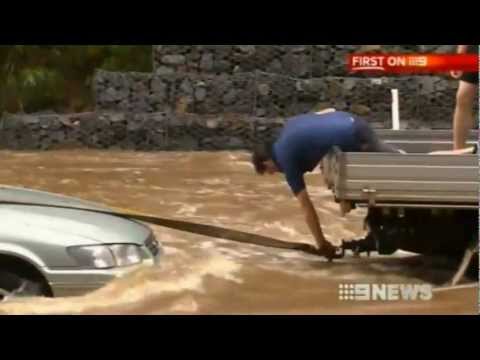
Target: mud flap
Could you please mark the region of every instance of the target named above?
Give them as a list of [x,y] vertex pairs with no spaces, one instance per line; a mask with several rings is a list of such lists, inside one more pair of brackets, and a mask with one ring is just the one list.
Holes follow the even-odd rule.
[[478,255],[479,251],[478,244],[474,243],[467,248],[464,255],[463,259],[458,269],[449,286],[454,287],[458,285],[464,278],[474,259],[475,255]]

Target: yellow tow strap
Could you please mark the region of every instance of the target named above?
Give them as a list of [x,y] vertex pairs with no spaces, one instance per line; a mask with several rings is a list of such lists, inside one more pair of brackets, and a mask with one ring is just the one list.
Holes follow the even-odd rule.
[[0,205],[9,205],[26,206],[75,210],[84,211],[127,218],[164,227],[195,234],[221,239],[229,240],[237,242],[265,247],[289,250],[301,251],[313,255],[319,255],[316,249],[311,244],[287,242],[268,237],[220,227],[216,226],[200,224],[178,220],[163,218],[149,214],[144,214],[126,209],[116,208],[112,208],[112,210],[103,210],[62,205],[33,203],[26,202],[4,201],[0,201]]

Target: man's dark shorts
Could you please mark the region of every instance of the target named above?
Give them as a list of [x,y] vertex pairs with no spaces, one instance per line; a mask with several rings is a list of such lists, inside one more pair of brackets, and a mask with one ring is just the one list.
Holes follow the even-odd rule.
[[[381,153],[400,153],[399,149],[380,140],[380,139],[374,130],[367,121],[359,117],[355,117],[354,128],[355,137],[358,143],[358,151],[364,152]],[[364,146],[367,146],[367,149],[363,149]]]
[[[461,77],[461,81],[463,81],[474,85],[478,85],[479,83],[479,73],[477,72],[475,73],[466,73]],[[479,49],[478,45],[469,45],[468,50],[468,54],[479,54]]]

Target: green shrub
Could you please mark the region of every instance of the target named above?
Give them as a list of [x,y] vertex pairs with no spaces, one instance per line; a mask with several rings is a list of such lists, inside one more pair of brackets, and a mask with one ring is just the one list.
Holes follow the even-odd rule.
[[96,69],[103,69],[111,71],[128,71],[151,72],[152,46],[121,46],[117,45],[107,46],[32,46],[16,45],[14,46],[0,46],[0,108],[0,112],[6,111],[11,113],[22,112],[30,113],[45,110],[54,110],[60,112],[75,112],[93,110],[94,102],[91,89],[93,77]]

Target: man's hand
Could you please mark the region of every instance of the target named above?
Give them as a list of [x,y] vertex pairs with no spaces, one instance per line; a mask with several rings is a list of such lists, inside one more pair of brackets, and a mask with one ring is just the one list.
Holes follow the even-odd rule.
[[[457,49],[457,54],[466,54],[468,49],[468,45],[459,45]],[[451,75],[454,79],[458,80],[463,76],[463,72],[461,71],[453,71],[452,70]]]
[[335,247],[328,242],[327,242],[320,248],[317,246],[309,245],[305,245],[305,247],[301,249],[301,250],[310,254],[311,254],[324,257],[330,260],[338,259],[343,257],[343,255],[340,255],[338,251],[340,249]]
[[452,70],[451,75],[454,79],[458,80],[463,76],[463,72],[461,71],[453,71]]
[[333,246],[330,242],[326,241],[322,244],[322,246],[318,248],[318,252],[324,256],[328,258],[333,258],[335,255],[337,251],[337,248]]
[[431,152],[430,155],[467,155],[476,154],[476,146],[464,149],[447,151],[441,151]]

